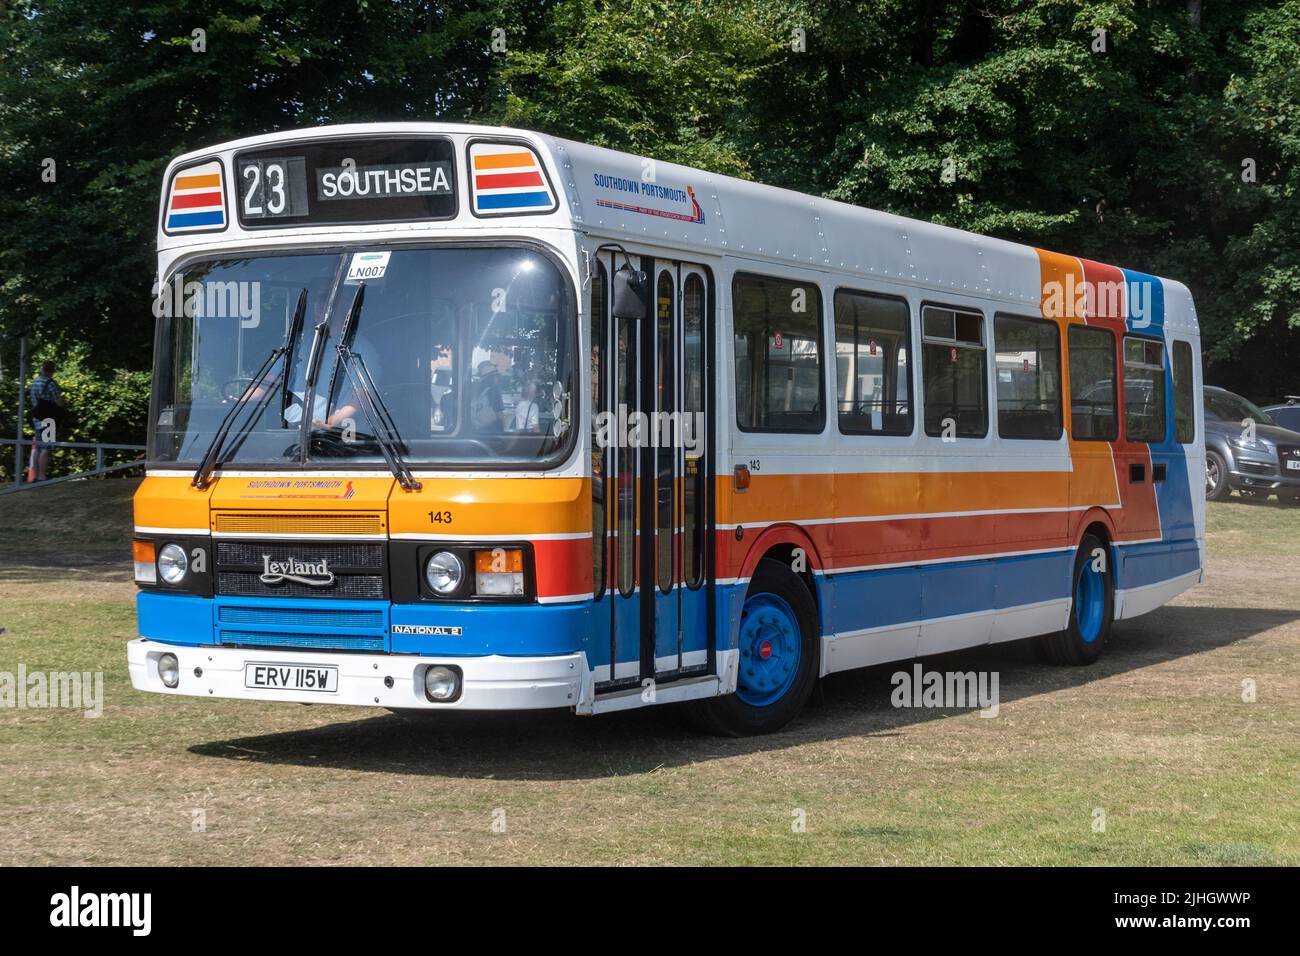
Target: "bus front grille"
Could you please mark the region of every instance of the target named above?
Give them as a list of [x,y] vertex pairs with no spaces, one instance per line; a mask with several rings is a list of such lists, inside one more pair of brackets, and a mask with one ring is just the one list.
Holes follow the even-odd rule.
[[[240,541],[216,541],[215,556],[216,571],[215,588],[217,595],[248,597],[380,600],[387,598],[386,575],[386,547],[383,543],[335,541]],[[279,574],[277,570],[292,569],[292,562],[300,562],[327,573]]]
[[216,579],[216,594],[223,595],[257,597],[342,598],[361,600],[381,600],[386,596],[383,576],[379,575],[336,575],[334,581],[328,585],[319,586],[290,581],[284,581],[273,584],[264,583],[260,574],[247,572],[232,572],[219,570]]
[[244,630],[223,630],[219,631],[219,642],[224,645],[273,648],[312,648],[325,650],[366,651],[382,652],[385,648],[385,639],[381,636],[363,635],[282,633]]
[[338,512],[301,513],[266,511],[262,512],[216,512],[213,516],[213,530],[218,533],[338,535],[386,533],[383,513]]
[[232,624],[252,625],[270,628],[281,626],[325,628],[368,628],[382,631],[385,626],[385,616],[382,610],[223,605],[218,608],[218,622],[223,625]]

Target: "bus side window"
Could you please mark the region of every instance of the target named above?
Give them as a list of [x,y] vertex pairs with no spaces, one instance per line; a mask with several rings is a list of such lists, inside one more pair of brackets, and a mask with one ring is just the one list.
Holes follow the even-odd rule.
[[1115,337],[1110,330],[1094,326],[1070,325],[1067,335],[1072,420],[1071,435],[1074,440],[1111,442],[1118,438],[1117,398],[1117,371]]
[[1166,436],[1166,398],[1163,342],[1135,336],[1124,336],[1125,435],[1128,441],[1158,443],[1164,441]]
[[1191,343],[1183,340],[1175,340],[1172,349],[1175,420],[1175,438],[1179,443],[1187,444],[1194,443],[1195,437],[1193,362]]
[[835,292],[835,315],[836,389],[839,429],[845,434],[911,435],[913,422],[912,405],[910,314],[906,301],[890,296],[840,289]]
[[821,433],[825,423],[825,413],[820,292],[816,284],[751,274],[736,274],[732,286],[737,423],[741,431],[765,431],[791,433]]
[[1059,328],[1054,322],[1001,314],[995,316],[995,355],[998,433],[1001,438],[1058,440],[1062,433]]
[[922,308],[922,371],[925,431],[929,436],[983,438],[988,430],[987,356],[983,332],[983,315],[978,312],[948,307],[927,305]]

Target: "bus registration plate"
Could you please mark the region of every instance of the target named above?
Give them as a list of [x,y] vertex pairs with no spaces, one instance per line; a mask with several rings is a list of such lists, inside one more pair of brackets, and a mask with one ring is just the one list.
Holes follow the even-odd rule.
[[338,693],[338,667],[330,665],[308,665],[273,663],[249,662],[245,664],[245,684],[246,688],[294,691],[312,691],[326,693]]

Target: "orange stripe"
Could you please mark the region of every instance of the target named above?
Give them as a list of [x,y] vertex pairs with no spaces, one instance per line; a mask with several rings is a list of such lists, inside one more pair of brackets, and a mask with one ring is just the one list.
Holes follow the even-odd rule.
[[221,187],[221,181],[220,174],[179,176],[174,180],[173,189],[188,189],[214,187]]
[[527,152],[520,153],[500,153],[476,155],[473,159],[475,169],[496,169],[526,166],[535,168],[535,162],[532,154]]
[[134,496],[134,523],[138,526],[149,527],[202,529],[209,527],[208,504],[208,492],[192,488],[189,476],[151,476],[145,478],[137,489]]
[[[784,518],[794,521],[849,517],[861,517],[1020,509],[1062,508],[1068,504],[1071,471],[1043,472],[919,472],[865,473],[830,475],[752,475],[750,489],[745,494],[733,494],[731,474],[717,477],[719,523],[775,522]],[[1088,503],[1114,504],[1113,486],[1109,494]]]
[[517,534],[524,538],[531,534],[580,533],[590,531],[590,478],[468,478],[423,478],[421,491],[413,493],[393,492],[388,501],[390,532],[446,535],[467,534]]

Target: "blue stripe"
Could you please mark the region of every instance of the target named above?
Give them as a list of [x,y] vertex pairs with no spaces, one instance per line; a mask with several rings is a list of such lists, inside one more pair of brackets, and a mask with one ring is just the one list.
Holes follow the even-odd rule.
[[1131,589],[1170,580],[1200,569],[1200,548],[1195,540],[1174,543],[1156,542],[1146,544],[1116,545],[1115,550],[1119,553],[1116,565],[1116,588],[1121,589]]
[[1039,603],[1069,597],[1074,550],[1015,556],[825,575],[820,603],[824,633],[838,633]]
[[213,603],[210,599],[188,595],[148,592],[142,591],[137,594],[138,629],[140,636],[166,643],[192,646],[215,643],[213,624]]
[[[392,652],[444,656],[465,656],[491,654],[510,656],[542,656],[568,654],[582,649],[588,629],[592,603],[588,601],[572,604],[542,605],[441,605],[435,603],[391,606],[391,624],[398,625],[461,627],[463,633],[458,636],[395,634],[391,636]],[[606,637],[604,658],[608,658],[608,641]]]
[[537,192],[485,195],[476,193],[476,202],[479,209],[492,209],[497,210],[511,208],[525,208],[551,205],[552,201],[549,192]]
[[224,210],[215,210],[208,212],[171,213],[168,218],[166,226],[170,229],[214,225],[219,226],[224,224]]
[[1202,482],[1191,483],[1186,458],[1186,447],[1176,441],[1174,387],[1172,363],[1172,342],[1165,334],[1166,311],[1163,282],[1155,276],[1123,269],[1126,285],[1131,289],[1135,284],[1143,289],[1143,297],[1149,310],[1147,326],[1136,326],[1129,320],[1128,327],[1134,332],[1159,335],[1165,342],[1165,384],[1166,428],[1164,440],[1149,444],[1153,464],[1165,464],[1167,479],[1154,485],[1162,536],[1169,541],[1184,541],[1195,538],[1195,525],[1193,493],[1199,493]]
[[[551,605],[392,605],[376,602],[221,597],[216,600],[176,594],[141,592],[137,597],[140,635],[160,642],[186,645],[217,644],[216,622],[243,625],[237,630],[283,634],[283,645],[380,649],[386,626],[375,624],[385,615],[392,624],[463,629],[460,635],[387,634],[387,651],[432,656],[548,656],[584,651],[592,668],[609,663],[609,601]],[[975,611],[1001,610],[1069,597],[1074,549],[1043,554],[1011,556],[817,576],[822,633],[831,634],[950,617]],[[1116,587],[1133,588],[1175,578],[1200,568],[1196,541],[1115,546]],[[717,603],[719,647],[734,647],[747,585],[719,586]],[[704,591],[689,592],[690,625],[685,636],[686,650],[703,648]],[[623,616],[621,647],[640,656],[635,614]],[[621,601],[622,611],[636,611],[636,601]],[[312,635],[331,639],[310,644]]]

